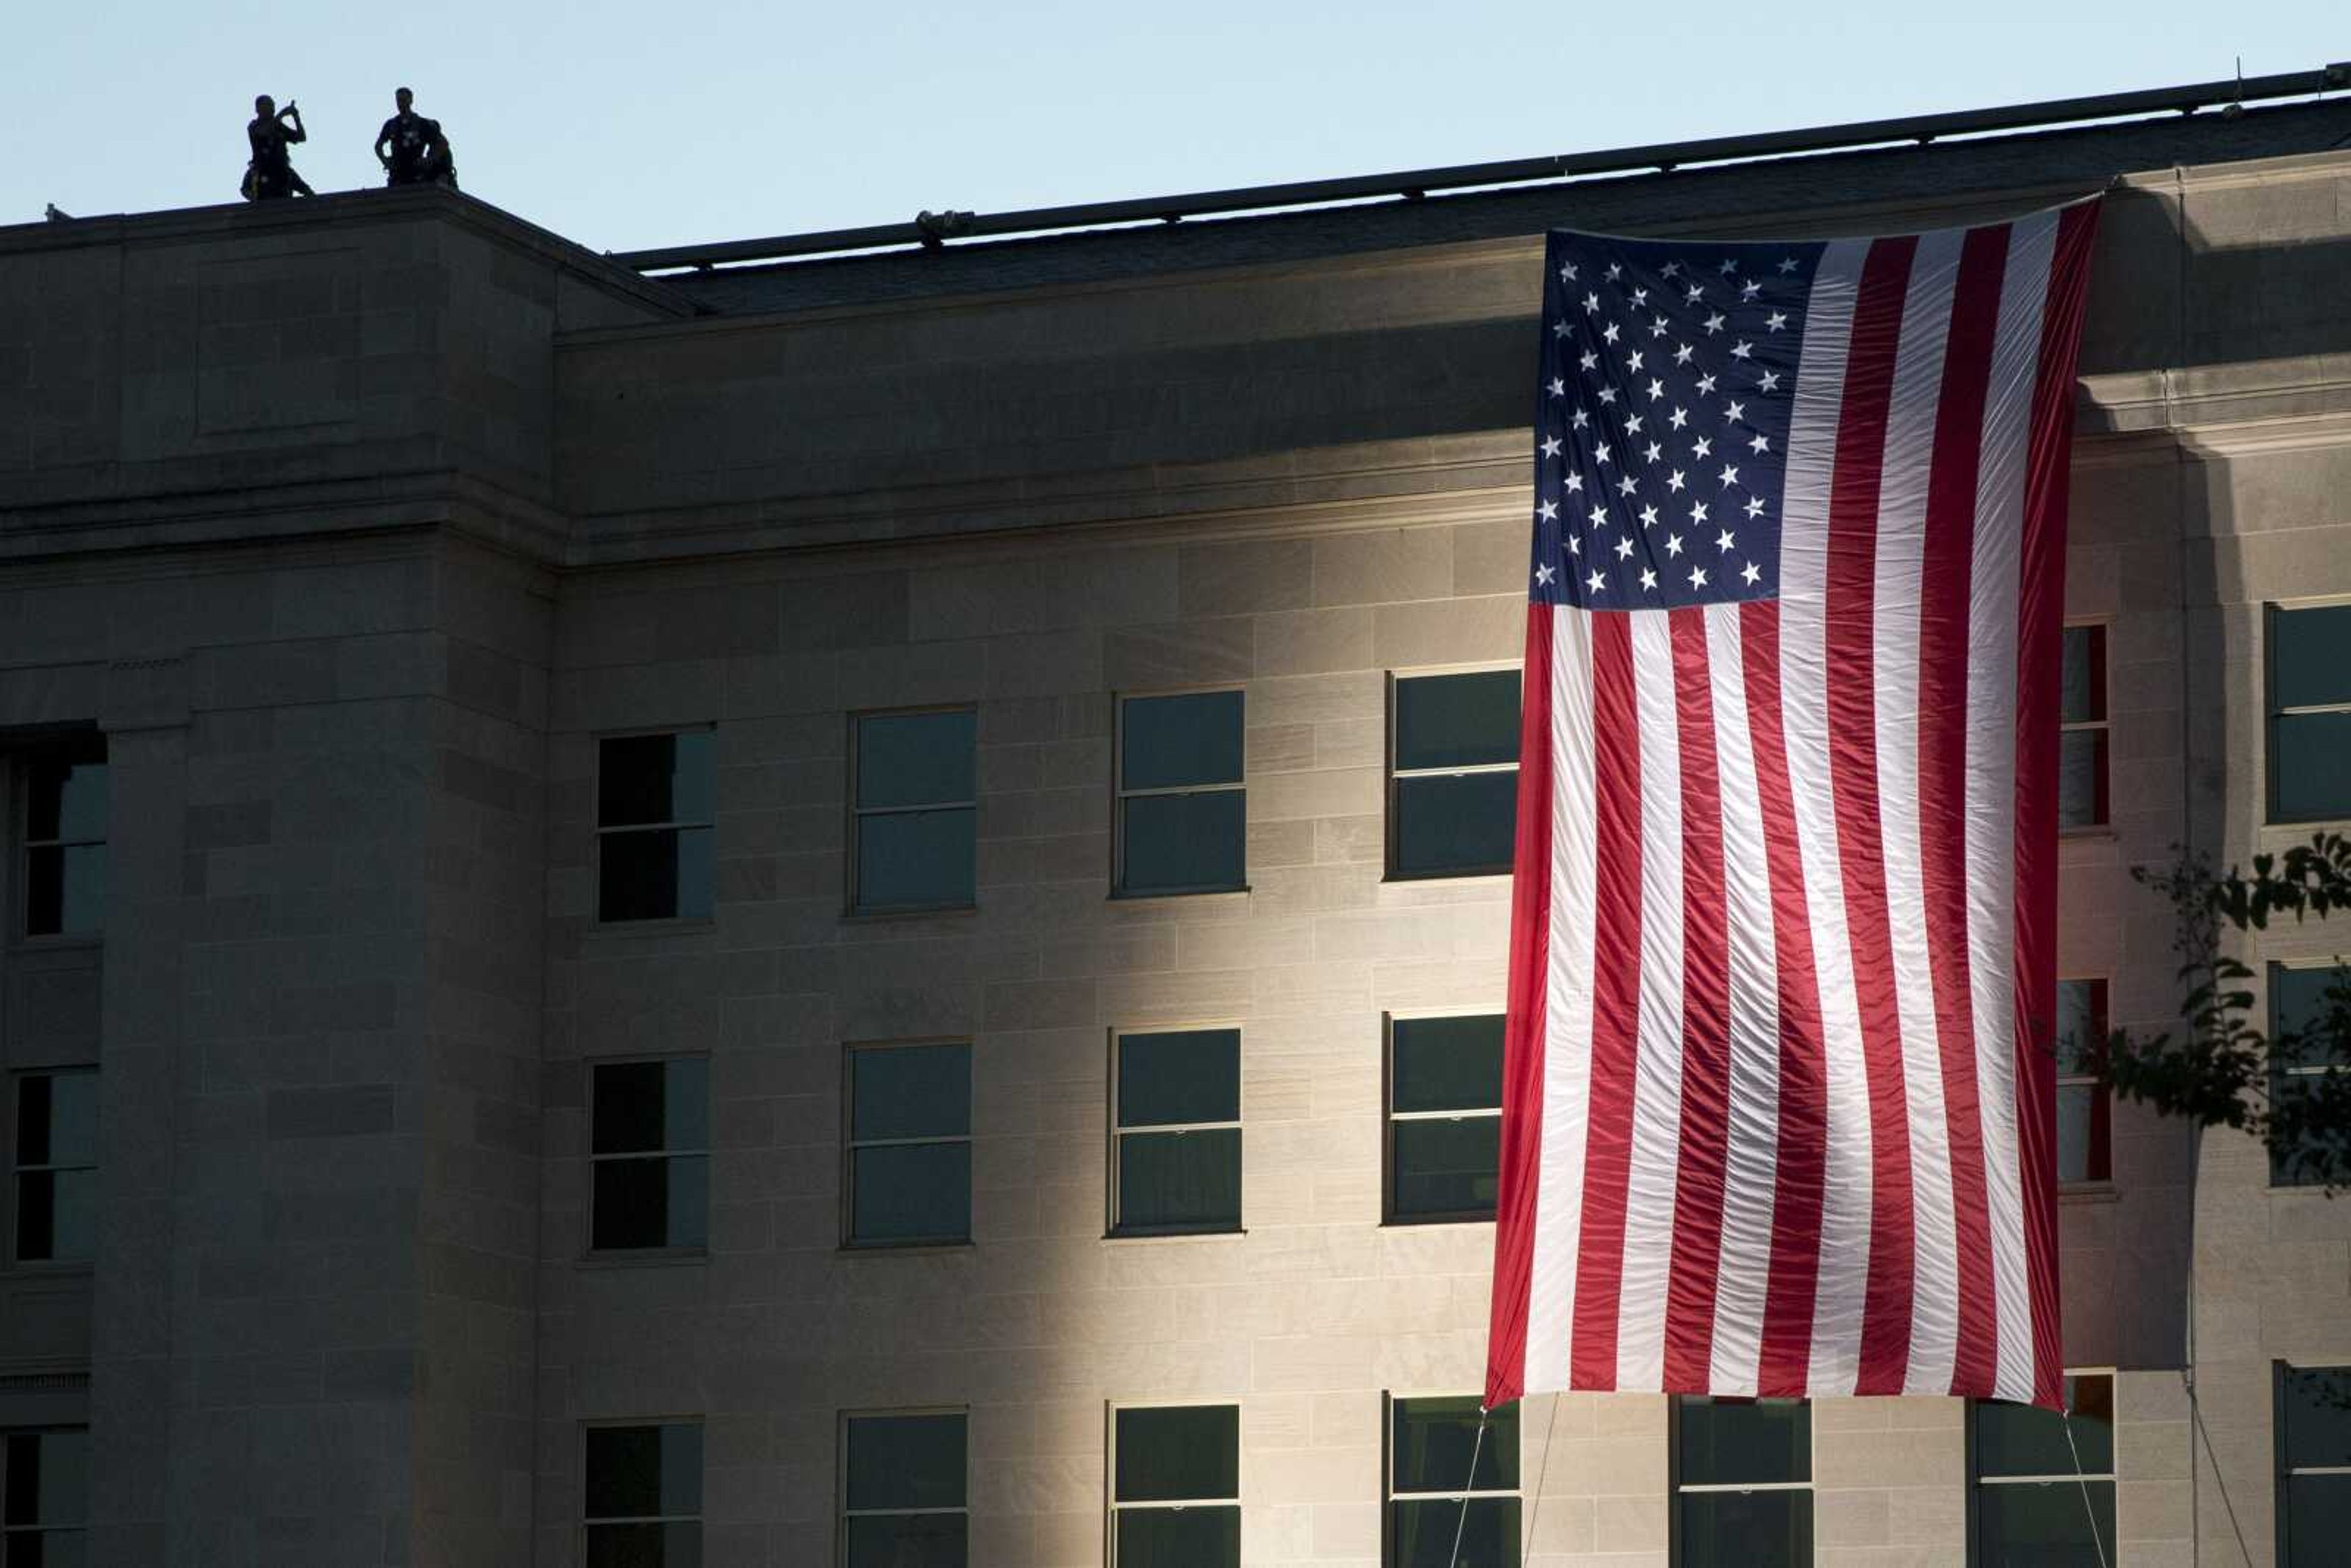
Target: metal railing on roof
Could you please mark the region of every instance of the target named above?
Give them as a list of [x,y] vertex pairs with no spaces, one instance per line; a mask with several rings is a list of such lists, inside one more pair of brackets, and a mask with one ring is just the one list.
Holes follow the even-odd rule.
[[950,238],[997,237],[1391,198],[1420,199],[1431,192],[1500,186],[1600,174],[1641,172],[1816,152],[2161,114],[2351,89],[2351,62],[2335,62],[2319,69],[1954,112],[1423,170],[987,214],[926,212],[909,223],[612,253],[615,262],[646,272],[922,246],[935,247]]

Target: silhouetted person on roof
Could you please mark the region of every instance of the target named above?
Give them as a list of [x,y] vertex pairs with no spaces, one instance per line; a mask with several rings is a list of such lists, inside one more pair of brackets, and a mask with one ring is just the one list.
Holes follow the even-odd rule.
[[288,145],[308,141],[298,107],[290,100],[282,111],[277,109],[270,95],[263,94],[255,99],[256,116],[247,128],[251,154],[242,190],[247,200],[260,201],[316,193],[291,167],[287,151]]
[[438,121],[413,112],[412,89],[402,86],[395,93],[396,114],[384,123],[373,146],[376,155],[387,172],[387,186],[423,183],[444,183],[454,189],[456,184],[453,161]]

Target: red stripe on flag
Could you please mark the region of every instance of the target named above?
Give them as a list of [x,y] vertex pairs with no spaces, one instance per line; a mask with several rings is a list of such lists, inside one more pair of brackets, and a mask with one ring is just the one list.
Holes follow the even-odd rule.
[[1683,988],[1681,1107],[1678,1160],[1664,1348],[1664,1381],[1667,1390],[1698,1390],[1709,1387],[1729,1130],[1729,959],[1721,810],[1704,611],[1685,609],[1669,612],[1679,756],[1683,885]]
[[1614,1388],[1635,1080],[1641,951],[1641,773],[1630,621],[1626,614],[1604,613],[1592,616],[1596,820],[1595,913],[1590,1103],[1570,1376],[1572,1388]]
[[1826,597],[1829,750],[1844,904],[1866,1073],[1872,1136],[1870,1240],[1856,1394],[1897,1394],[1905,1385],[1913,1302],[1915,1227],[1904,1074],[1877,795],[1874,664],[1876,529],[1889,407],[1915,235],[1874,242],[1864,265],[1855,304],[1830,500]]
[[1787,765],[1782,704],[1778,605],[1774,601],[1741,604],[1740,614],[1744,681],[1772,907],[1780,1051],[1779,1123],[1771,1256],[1758,1388],[1766,1396],[1798,1397],[1806,1393],[1821,1242],[1826,1116],[1825,1072],[1821,1046],[1819,1001],[1809,915]]
[[2007,225],[1971,229],[1963,242],[1938,402],[1925,523],[1918,660],[1918,765],[1921,881],[1950,1158],[1958,1270],[1958,1333],[1952,1394],[1989,1396],[1997,1374],[1998,1329],[1974,1034],[1967,923],[1968,882],[1964,823],[1968,732],[1967,684],[1972,545],[1984,410],[2011,231]]
[[2064,209],[2060,217],[2043,319],[2024,489],[2016,721],[2016,841],[2015,1051],[2019,1100],[2019,1134],[2035,1364],[2034,1404],[2062,1408],[2063,1388],[2054,1186],[2054,1019],[2056,779],[2064,602],[2064,539],[2076,359],[2098,204],[2087,201]]
[[1507,1009],[1505,1058],[1495,1256],[1485,1406],[1492,1410],[1522,1396],[1534,1241],[1537,1221],[1545,1055],[1546,1000],[1551,915],[1552,779],[1551,720],[1553,615],[1548,605],[1530,604],[1526,622]]

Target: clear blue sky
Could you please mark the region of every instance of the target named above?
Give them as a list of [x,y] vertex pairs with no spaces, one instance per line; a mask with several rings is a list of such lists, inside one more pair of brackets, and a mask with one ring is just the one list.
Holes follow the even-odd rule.
[[2240,53],[2249,76],[2351,58],[2351,14],[2338,1],[1993,0],[1930,8],[1886,3],[1580,4],[1575,0],[1186,0],[1171,5],[904,0],[893,5],[494,0],[290,5],[278,0],[21,0],[8,20],[0,71],[16,134],[0,184],[0,224],[37,220],[46,201],[81,215],[235,200],[253,94],[298,99],[313,138],[296,165],[321,192],[380,183],[369,145],[402,83],[445,126],[469,192],[598,249],[903,221],[923,207],[991,210],[1480,161],[2169,84],[2226,76]]

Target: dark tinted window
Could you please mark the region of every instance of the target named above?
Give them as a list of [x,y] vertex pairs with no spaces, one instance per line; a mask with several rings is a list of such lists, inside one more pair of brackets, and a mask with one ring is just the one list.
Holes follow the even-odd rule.
[[700,1568],[703,1451],[702,1428],[696,1424],[590,1428],[586,1434],[584,1508],[587,1561],[590,1568]]
[[2057,1014],[2054,1041],[2057,1060],[2056,1094],[2057,1173],[2060,1182],[2104,1181],[2111,1178],[2111,1097],[2095,1076],[2093,1053],[2105,1033],[2105,982],[2101,979],[2060,979],[2056,988]]
[[2061,713],[2064,728],[2059,747],[2058,811],[2060,829],[2075,830],[2105,824],[2109,815],[2109,718],[2107,704],[2106,629],[2104,625],[2069,626],[2064,632],[2061,684]]
[[598,918],[609,922],[708,916],[713,908],[713,735],[706,730],[608,738],[600,743],[598,815]]
[[1230,1405],[1119,1409],[1114,1415],[1115,1499],[1121,1503],[1155,1502],[1237,1499],[1238,1494],[1238,1408]]
[[706,1061],[696,1057],[660,1061],[598,1064],[592,1069],[590,1116],[591,1248],[599,1250],[700,1247],[706,1244],[708,1197],[708,1094]]
[[1121,706],[1119,788],[1119,888],[1126,893],[1182,893],[1239,889],[1246,882],[1246,800],[1242,784],[1243,698],[1238,691],[1125,699]]
[[12,1568],[20,1559],[36,1566],[81,1563],[81,1528],[87,1523],[89,1508],[89,1439],[85,1429],[5,1433],[5,1469],[0,1469],[0,1522],[7,1526],[5,1561]]
[[855,825],[853,907],[868,912],[969,906],[976,897],[976,712],[965,710],[866,715],[855,726]]
[[104,924],[110,805],[109,766],[91,751],[37,756],[26,768],[26,930],[28,935],[86,935],[99,931]]
[[1809,1407],[1804,1402],[1786,1400],[1716,1400],[1692,1396],[1679,1400],[1678,1474],[1682,1485],[1800,1483],[1811,1480]]
[[961,1568],[967,1560],[967,1418],[960,1413],[852,1416],[844,1426],[844,1534],[850,1568]]
[[1401,1221],[1491,1218],[1497,1196],[1504,1021],[1499,1014],[1394,1020],[1390,1039],[1390,1218]]
[[2112,1378],[2099,1375],[2067,1378],[2065,1397],[2071,1415],[1987,1400],[1973,1405],[1975,1456],[1974,1519],[1978,1563],[2034,1568],[2112,1560],[2116,1540]]
[[[2345,1039],[2331,1029],[2331,990],[2339,979],[2351,978],[2351,970],[2329,967],[2289,967],[2272,964],[2268,969],[2273,1047],[2271,1092],[2281,1109],[2340,1080],[2336,1075],[2351,1069],[2351,1051],[2345,1050]],[[2351,1158],[2351,1134],[2323,1123],[2308,1129],[2309,1136],[2296,1147],[2272,1149],[2272,1184],[2279,1186],[2324,1186],[2330,1172],[2341,1170]]]
[[852,1245],[959,1242],[970,1235],[970,1046],[957,1043],[857,1046],[848,1052],[849,1119],[847,1232]]
[[1520,1512],[1519,1471],[1518,1406],[1509,1406],[1491,1414],[1481,1442],[1476,1396],[1394,1400],[1390,1408],[1389,1562],[1393,1568],[1511,1568],[1520,1563]]
[[16,1082],[15,1256],[26,1261],[82,1261],[93,1256],[97,1170],[98,1076],[93,1071],[25,1075]]
[[2269,766],[2272,821],[2310,821],[2351,816],[2351,604],[2299,609],[2272,608],[2266,621],[2269,646]]
[[2314,1568],[2340,1562],[2345,1541],[2351,1536],[2351,1367],[2304,1368],[2283,1366],[2278,1368],[2277,1417],[2279,1563],[2282,1568]]
[[1114,1170],[1117,1230],[1234,1229],[1240,1221],[1239,1034],[1236,1030],[1125,1034],[1117,1039]]
[[1396,678],[1394,687],[1394,751],[1390,793],[1391,873],[1399,877],[1489,874],[1510,871],[1514,852],[1520,678],[1517,670]]

